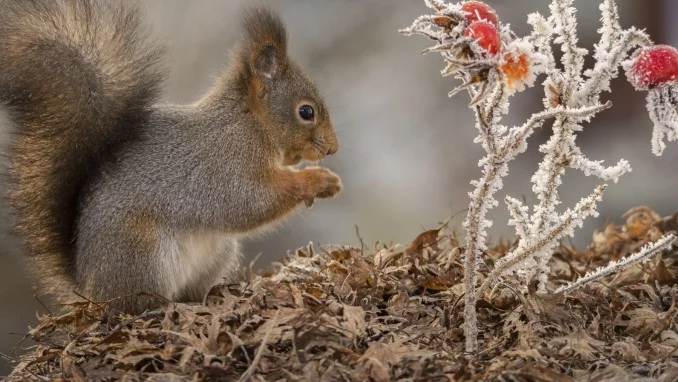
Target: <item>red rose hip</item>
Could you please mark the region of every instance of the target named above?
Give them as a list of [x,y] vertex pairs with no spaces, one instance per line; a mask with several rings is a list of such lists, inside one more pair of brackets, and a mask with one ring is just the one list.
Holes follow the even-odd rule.
[[664,45],[656,45],[643,48],[633,61],[631,69],[630,81],[638,88],[646,88],[670,81],[678,80],[678,50],[670,46]]
[[465,19],[468,24],[478,21],[486,21],[492,23],[496,28],[498,25],[498,17],[496,12],[493,8],[486,4],[482,2],[478,1],[466,1],[462,6],[462,11],[466,13],[465,15]]
[[471,38],[477,42],[479,46],[480,46],[492,55],[495,55],[499,50],[501,46],[501,39],[498,30],[492,23],[485,21],[476,21],[469,25],[465,30],[464,35]]

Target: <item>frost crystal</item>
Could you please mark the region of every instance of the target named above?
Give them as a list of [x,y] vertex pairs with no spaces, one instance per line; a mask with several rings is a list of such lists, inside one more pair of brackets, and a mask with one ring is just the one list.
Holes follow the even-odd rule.
[[[476,301],[501,280],[518,283],[523,291],[536,280],[539,292],[546,292],[549,272],[548,263],[559,241],[574,234],[575,227],[580,227],[587,216],[597,216],[596,206],[601,201],[606,184],[600,186],[573,207],[559,213],[560,198],[558,189],[567,168],[577,169],[588,175],[615,182],[632,168],[623,158],[615,166],[605,167],[603,162],[587,158],[576,144],[576,136],[593,117],[612,105],[608,102],[600,102],[601,94],[610,91],[610,83],[623,66],[629,73],[629,59],[634,49],[652,44],[647,34],[634,28],[624,30],[620,25],[617,5],[614,0],[603,0],[600,6],[602,26],[599,30],[601,38],[595,46],[593,68],[584,71],[584,61],[588,51],[578,46],[576,11],[572,0],[551,0],[548,18],[534,12],[527,17],[533,31],[526,37],[517,37],[506,24],[499,23],[498,36],[501,40],[501,49],[495,53],[495,45],[487,41],[479,43],[468,37],[468,24],[461,4],[449,4],[441,0],[424,0],[436,14],[418,17],[410,27],[401,31],[405,35],[420,34],[434,41],[434,45],[423,52],[439,52],[445,61],[443,76],[454,76],[462,82],[450,95],[465,91],[470,95],[470,107],[475,113],[478,135],[473,142],[480,143],[487,155],[479,161],[482,177],[473,181],[468,213],[463,225],[467,232],[464,260],[466,352],[474,353],[478,350]],[[531,208],[509,195],[504,198],[510,214],[509,224],[515,228],[519,240],[515,248],[497,262],[485,280],[478,287],[478,268],[483,262],[487,232],[492,223],[486,218],[488,210],[498,205],[495,195],[502,187],[504,177],[508,175],[510,162],[527,149],[527,140],[534,130],[553,119],[552,137],[538,149],[545,155],[532,179],[532,188],[539,202]],[[660,154],[664,147],[664,139],[673,140],[678,138],[678,87],[675,82],[653,88],[648,96],[648,108],[655,127],[653,151]],[[509,128],[500,122],[509,109],[511,96],[534,85],[539,75],[544,75],[544,110],[534,114],[523,124]],[[602,272],[613,272],[667,245],[667,237],[649,247],[639,255],[613,264]],[[556,63],[553,46],[558,46],[562,52],[560,63]]]

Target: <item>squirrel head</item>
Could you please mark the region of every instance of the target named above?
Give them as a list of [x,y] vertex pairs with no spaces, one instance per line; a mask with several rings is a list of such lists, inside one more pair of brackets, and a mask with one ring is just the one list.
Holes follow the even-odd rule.
[[241,77],[247,90],[246,100],[248,107],[260,122],[284,156],[284,165],[294,165],[302,160],[317,161],[328,155],[334,154],[338,149],[338,142],[330,118],[329,112],[319,91],[314,83],[287,54],[287,36],[284,24],[276,14],[264,7],[257,7],[249,10],[244,19],[244,39],[239,54]]

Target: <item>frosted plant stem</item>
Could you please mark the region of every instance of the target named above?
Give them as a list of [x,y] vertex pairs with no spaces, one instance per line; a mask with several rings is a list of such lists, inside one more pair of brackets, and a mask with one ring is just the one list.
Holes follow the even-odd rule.
[[477,300],[476,289],[477,277],[479,264],[482,260],[482,250],[485,246],[484,235],[481,235],[480,228],[481,221],[484,221],[488,207],[487,202],[492,199],[491,185],[498,175],[498,167],[488,163],[485,168],[485,175],[481,181],[470,204],[467,219],[466,253],[464,259],[464,272],[465,302],[464,315],[465,319],[464,326],[464,332],[466,340],[465,349],[467,353],[475,353],[477,350],[477,337],[478,333],[477,324],[476,304]]
[[590,272],[574,281],[560,287],[554,292],[557,294],[568,293],[611,274],[615,273],[632,265],[649,260],[654,256],[663,250],[670,249],[672,244],[675,240],[676,236],[672,234],[667,234],[655,242],[647,244],[638,252],[625,258],[615,262],[611,262],[605,266],[601,267],[594,271]]
[[537,214],[532,233],[535,234],[539,231],[543,230],[548,224],[548,220],[553,213],[555,203],[557,202],[557,188],[560,182],[560,178],[565,170],[565,153],[562,149],[569,136],[566,125],[568,121],[564,118],[558,118],[554,124],[553,130],[555,131],[554,135],[547,144],[550,148],[543,150],[547,153],[540,165],[538,170],[533,179],[540,203],[535,209]]
[[465,295],[464,320],[465,349],[466,353],[472,354],[476,352],[478,347],[477,338],[478,333],[477,322],[476,304],[477,300],[476,291],[477,275],[478,263],[481,259],[480,258],[481,251],[477,249],[476,235],[478,227],[477,220],[473,219],[470,223],[467,235],[466,250],[464,261],[464,291]]
[[[561,183],[561,179],[571,159],[571,146],[569,142],[574,140],[573,133],[569,119],[561,118],[554,123],[554,135],[551,142],[547,143],[546,154],[533,180],[540,202],[535,211],[537,216],[532,231],[533,236],[550,226],[552,219],[556,216],[555,207],[559,200],[558,189]],[[547,264],[550,256],[540,256],[536,261],[535,277],[539,280],[538,291],[546,292],[546,278],[548,271]]]
[[561,61],[564,68],[564,84],[562,94],[561,93],[563,105],[569,106],[571,97],[579,85],[580,77],[584,62],[584,56],[587,52],[577,46],[578,40],[576,32],[576,20],[574,14],[576,10],[573,6],[573,0],[552,0],[550,7],[555,23],[557,36],[559,36],[557,40],[561,45],[563,53]]

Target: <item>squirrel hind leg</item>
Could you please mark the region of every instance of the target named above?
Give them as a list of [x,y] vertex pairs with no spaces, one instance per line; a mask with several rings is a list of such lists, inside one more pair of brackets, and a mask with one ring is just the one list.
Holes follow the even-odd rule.
[[78,237],[74,271],[76,290],[85,297],[98,302],[108,302],[107,309],[112,312],[120,311],[130,314],[139,314],[146,310],[153,310],[163,307],[171,301],[173,292],[178,289],[172,276],[173,269],[168,266],[169,261],[161,261],[166,254],[162,253],[162,237],[153,220],[146,216],[128,214],[124,217],[118,216],[109,216],[97,218],[97,214],[82,214],[88,217],[80,222],[78,229]]
[[109,301],[108,311],[122,311],[126,313],[135,314],[164,307],[173,301],[184,302],[201,302],[211,287],[237,272],[240,259],[240,245],[235,237],[221,232],[188,231],[176,231],[158,223],[153,217],[136,213],[109,213],[103,208],[94,213],[85,213],[78,227],[75,277],[77,289],[82,295],[95,301]]

